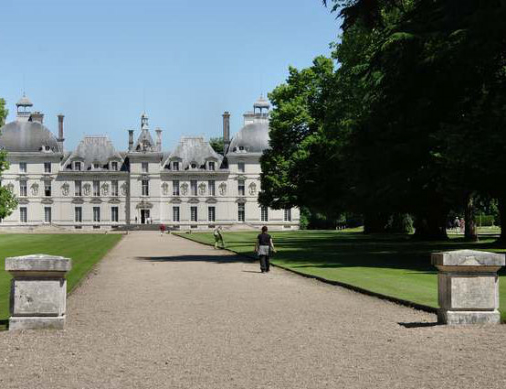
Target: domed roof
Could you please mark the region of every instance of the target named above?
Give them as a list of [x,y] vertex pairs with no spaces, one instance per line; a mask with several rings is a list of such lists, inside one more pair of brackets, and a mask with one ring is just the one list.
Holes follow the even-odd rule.
[[233,138],[230,144],[229,152],[260,152],[260,153],[269,148],[269,124],[268,120],[259,120],[245,125]]
[[29,107],[33,106],[33,104],[29,98],[24,95],[23,96],[16,104],[16,106],[20,106]]
[[59,151],[58,142],[52,133],[44,126],[40,122],[26,121],[21,121],[17,120],[9,123],[0,129],[0,148],[12,152],[22,152]]
[[260,96],[260,97],[254,104],[254,108],[269,109],[270,109],[270,105],[269,101],[262,96]]

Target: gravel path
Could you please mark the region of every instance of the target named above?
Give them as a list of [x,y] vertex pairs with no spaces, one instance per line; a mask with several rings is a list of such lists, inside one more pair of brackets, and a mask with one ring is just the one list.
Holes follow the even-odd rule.
[[47,331],[16,333],[0,332],[0,388],[218,388],[475,388],[505,388],[506,326],[475,326],[467,327],[433,326],[434,316],[274,269],[268,274],[259,274],[257,264],[245,263],[231,254],[168,235],[162,237],[153,232],[137,232],[125,237],[96,270],[69,298],[67,326],[64,332]]

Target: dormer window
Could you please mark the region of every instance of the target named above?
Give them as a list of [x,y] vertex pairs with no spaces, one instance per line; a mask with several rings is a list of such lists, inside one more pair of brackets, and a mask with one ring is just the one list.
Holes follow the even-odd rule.
[[178,161],[174,161],[173,163],[172,161],[172,170],[177,171],[181,170],[180,169],[179,167],[179,163]]
[[114,161],[112,163],[111,161],[110,167],[111,165],[111,170],[114,171],[118,171],[118,162]]
[[47,173],[51,173],[51,163],[49,162],[45,162],[44,165],[44,172]]
[[27,163],[25,162],[20,162],[19,165],[19,169],[20,173],[26,173],[27,171]]
[[192,162],[190,166],[192,170],[198,169],[197,168],[197,164],[194,162]]
[[142,173],[148,173],[149,171],[149,166],[148,162],[142,162]]
[[93,170],[99,170],[100,168],[100,164],[98,163],[93,163]]
[[82,171],[82,163],[80,161],[76,161],[75,163],[74,161],[74,170],[77,171]]
[[208,170],[213,171],[215,171],[215,163],[214,161],[210,161],[209,163],[208,161]]
[[241,172],[245,172],[245,163],[243,162],[238,162],[238,171]]
[[239,146],[239,151],[244,151],[244,146]]

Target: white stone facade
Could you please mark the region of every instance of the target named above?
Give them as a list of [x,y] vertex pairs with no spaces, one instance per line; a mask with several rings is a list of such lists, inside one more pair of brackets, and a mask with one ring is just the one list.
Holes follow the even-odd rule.
[[75,230],[94,230],[146,224],[163,224],[175,229],[208,229],[218,225],[233,228],[255,228],[265,225],[275,229],[297,229],[299,224],[299,209],[282,210],[262,209],[257,202],[261,170],[259,160],[263,150],[268,146],[268,113],[264,113],[265,100],[255,103],[260,112],[245,113],[245,126],[232,140],[228,139],[228,112],[224,117],[226,151],[224,156],[216,153],[202,137],[184,137],[173,152],[164,152],[161,148],[161,130],[156,130],[156,142],[151,136],[147,116],[142,114],[140,135],[135,145],[131,131],[128,151],[118,153],[108,138],[103,136],[86,136],[73,152],[63,150],[63,115],[60,119],[59,135],[56,139],[42,123],[43,115],[26,111],[32,104],[25,98],[18,103],[18,116],[15,122],[9,123],[1,129],[0,146],[8,152],[9,169],[3,173],[2,184],[12,190],[20,204],[12,214],[0,222],[0,228],[52,226]]

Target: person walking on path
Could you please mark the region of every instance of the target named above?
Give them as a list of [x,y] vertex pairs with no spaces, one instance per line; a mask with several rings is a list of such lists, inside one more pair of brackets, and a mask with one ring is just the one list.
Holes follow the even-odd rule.
[[225,248],[225,246],[222,233],[222,228],[221,226],[217,226],[214,230],[213,235],[214,235],[215,243],[214,248],[217,249],[218,249],[218,244],[221,243],[221,248]]
[[165,232],[165,228],[166,229],[165,225],[163,223],[159,225],[160,234],[162,237]]
[[268,230],[267,226],[263,226],[261,230],[261,234],[258,235],[255,246],[255,251],[256,251],[260,261],[260,268],[262,273],[269,272],[270,268],[270,262],[269,262],[271,251],[274,253],[276,252],[274,246],[271,236],[267,232]]

